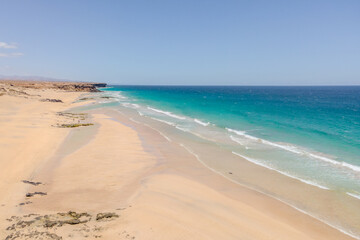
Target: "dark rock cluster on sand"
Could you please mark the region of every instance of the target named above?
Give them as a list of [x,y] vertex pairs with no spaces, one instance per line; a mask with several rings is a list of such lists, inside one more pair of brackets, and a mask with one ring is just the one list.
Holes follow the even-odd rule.
[[43,196],[48,194],[44,192],[34,192],[32,193],[26,193],[26,197],[29,197],[27,198],[35,196],[35,195],[39,195]]
[[47,99],[42,99],[39,101],[46,102],[56,102],[63,103],[63,101],[59,99],[53,99],[45,98]]
[[95,124],[89,123],[72,123],[70,124],[61,124],[57,125],[57,127],[62,128],[73,128],[87,126],[91,126]]
[[42,184],[41,182],[35,182],[27,180],[22,180],[23,183],[30,184],[36,186]]
[[9,233],[5,240],[22,239],[64,239],[57,232],[58,229],[65,226],[72,226],[74,227],[73,231],[84,231],[87,235],[92,233],[94,237],[101,237],[99,233],[103,227],[95,225],[91,231],[90,227],[86,224],[92,223],[93,225],[99,223],[113,220],[119,217],[118,214],[111,212],[97,213],[94,219],[91,214],[85,212],[79,213],[72,211],[68,211],[70,212],[43,215],[35,214],[31,214],[20,216],[13,216],[6,220],[11,224],[6,229]]

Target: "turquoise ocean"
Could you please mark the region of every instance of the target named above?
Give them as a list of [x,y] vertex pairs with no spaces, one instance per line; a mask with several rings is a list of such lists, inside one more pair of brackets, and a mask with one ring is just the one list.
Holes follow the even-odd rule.
[[[351,206],[357,206],[360,199],[360,86],[354,86],[271,87],[263,86],[121,86],[114,85],[102,89],[104,95],[112,97],[109,99],[103,98],[100,103],[102,107],[106,106],[117,110],[128,109],[141,119],[154,121],[167,127],[173,129],[172,133],[177,132],[194,137],[194,142],[204,141],[227,152],[227,156],[231,156],[239,161],[247,161],[312,186],[321,191],[330,192],[335,200],[335,205],[329,205],[328,209],[338,208],[337,213],[331,218],[315,215],[327,222],[332,223],[340,229],[348,227],[337,220],[338,213],[347,208],[347,201],[351,201]],[[355,214],[353,207],[346,210],[347,214],[354,212],[354,217],[352,221],[352,231],[347,231],[358,236],[358,226],[359,214]],[[305,203],[296,202],[296,196],[292,201],[297,208],[316,212],[317,207],[307,208]],[[326,198],[318,198],[322,201],[327,202]],[[276,198],[285,199],[280,196],[275,194]],[[219,157],[218,162],[225,160]],[[206,154],[199,157],[206,158]],[[199,154],[193,152],[195,156]]]
[[344,192],[356,198],[360,198],[360,87],[234,87],[228,86],[224,87],[156,86],[112,86],[102,90],[110,92],[118,98],[118,104],[126,107],[135,109],[140,114],[173,126],[173,127],[221,144],[230,141],[237,144],[231,151],[256,164],[276,170],[291,177],[298,178],[306,183],[315,185],[321,188],[332,189]]

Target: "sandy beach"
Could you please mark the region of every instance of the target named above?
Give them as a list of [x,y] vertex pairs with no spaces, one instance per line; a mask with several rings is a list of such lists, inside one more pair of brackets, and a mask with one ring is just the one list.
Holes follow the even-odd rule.
[[[91,87],[78,91],[71,87],[63,88],[49,86],[37,87],[11,82],[0,82],[0,140],[0,230],[0,239],[257,239],[261,240],[270,239],[354,239],[337,230],[273,198],[234,183],[207,168],[182,146],[174,142],[169,141],[154,130],[144,125],[133,122],[120,114],[115,114],[105,109],[99,109],[79,112],[72,109],[85,104],[92,104],[92,101],[75,101],[85,97],[83,92],[91,92]],[[85,93],[87,98],[96,93]]]

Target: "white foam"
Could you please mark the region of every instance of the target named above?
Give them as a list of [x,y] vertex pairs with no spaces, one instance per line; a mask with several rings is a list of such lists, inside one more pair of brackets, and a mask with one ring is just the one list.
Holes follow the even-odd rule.
[[203,126],[207,126],[211,123],[209,122],[202,122],[202,121],[195,118],[194,121],[195,122]]
[[292,145],[276,143],[259,138],[247,134],[243,131],[240,131],[228,128],[225,128],[230,132],[232,132],[237,134],[238,135],[254,141],[278,148],[297,154],[305,156],[323,161],[340,167],[344,167],[352,170],[358,172],[360,172],[360,167],[344,162],[340,162],[321,155],[316,154],[308,152],[297,147]]
[[240,136],[242,136],[255,141],[261,141],[261,139],[256,137],[254,137],[250,135],[245,134],[245,131],[241,131],[228,128],[225,128],[230,132],[232,132]]
[[124,102],[126,103],[121,103],[122,106],[126,107],[130,107],[131,106],[130,103]]
[[259,192],[267,196],[277,200],[299,211],[300,212],[320,221],[337,230],[347,235],[356,239],[360,240],[360,237],[354,234],[350,231],[345,230],[338,226],[332,224],[325,220],[320,217],[314,215],[301,209],[286,201],[278,197],[273,196],[267,193],[257,189],[238,182],[230,178],[224,174],[210,167],[202,161],[198,155],[196,154],[190,149],[181,143],[179,145],[186,149],[189,153],[196,157],[197,160],[206,167],[212,171],[222,176],[232,182],[239,185],[257,192]]
[[184,132],[191,132],[189,130],[178,126],[176,126],[176,128]]
[[325,190],[329,190],[330,189],[326,187],[309,180],[305,180],[294,176],[282,171],[278,170],[263,163],[258,160],[247,157],[235,152],[232,152],[233,154],[238,156],[246,160],[255,164],[266,168],[277,172],[288,177],[292,178],[307,184],[312,185]]
[[357,194],[346,192],[346,194],[351,196],[360,200],[360,194]]
[[125,107],[131,108],[135,109],[133,108],[139,108],[141,107],[137,104],[130,103],[126,102],[122,102],[121,105]]
[[133,119],[134,118],[129,118],[130,120],[136,123],[141,124],[140,122]]
[[150,117],[152,119],[156,121],[158,121],[166,124],[172,126],[176,126],[176,124],[171,122],[156,118]]
[[353,165],[345,162],[338,162],[341,166],[349,168],[355,171],[360,172],[360,166]]
[[147,107],[148,109],[162,114],[175,118],[183,120],[186,119],[185,117],[181,116],[179,116],[170,112],[160,110],[155,108],[149,107]]
[[117,94],[106,94],[112,96],[112,97],[116,97],[122,99],[128,99],[128,98],[124,96],[119,93]]
[[145,125],[156,131],[169,142],[172,142],[172,140],[167,136],[160,131],[154,128],[147,124],[143,124]]
[[161,132],[157,130],[161,136],[163,136],[167,141],[171,142],[172,140],[167,136]]
[[243,146],[245,145],[240,141],[240,139],[233,137],[235,136],[230,135],[230,139],[235,142]]

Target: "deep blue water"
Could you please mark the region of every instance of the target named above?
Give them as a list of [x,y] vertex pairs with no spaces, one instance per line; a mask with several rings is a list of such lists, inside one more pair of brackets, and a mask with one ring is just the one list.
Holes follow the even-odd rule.
[[213,86],[113,86],[104,90],[127,97],[121,99],[121,104],[132,107],[145,116],[155,117],[180,128],[189,130],[208,137],[223,134],[223,139],[228,138],[237,143],[239,149],[235,149],[238,153],[269,166],[329,188],[343,189],[354,194],[360,194],[360,86],[312,87],[260,87],[230,86],[223,87]]

